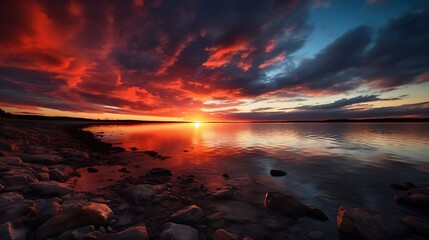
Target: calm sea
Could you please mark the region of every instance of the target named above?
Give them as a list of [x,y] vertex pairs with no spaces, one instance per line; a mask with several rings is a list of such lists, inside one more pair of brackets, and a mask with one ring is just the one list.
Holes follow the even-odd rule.
[[[140,152],[135,153],[134,157],[136,164],[140,164],[141,168],[133,170],[131,174],[139,175],[154,167],[163,167],[171,169],[176,174],[186,173],[196,175],[199,180],[211,187],[230,185],[236,186],[249,202],[257,204],[262,203],[264,192],[269,191],[278,191],[296,196],[305,202],[322,208],[332,220],[330,224],[335,224],[335,218],[338,206],[332,202],[344,204],[348,207],[358,207],[376,209],[388,215],[399,217],[410,214],[417,215],[411,210],[402,208],[393,201],[393,195],[400,193],[390,188],[389,184],[409,181],[419,185],[429,184],[429,123],[188,123],[178,124],[153,124],[94,126],[85,129],[101,136],[103,140],[125,148],[137,147],[139,151],[151,150],[169,158],[162,160],[150,157]],[[120,179],[123,175],[110,167],[102,171],[112,178]],[[272,168],[286,171],[287,175],[283,177],[272,177],[269,173]],[[91,182],[87,177],[103,177],[86,174],[78,181]],[[222,176],[225,172],[231,177],[225,180]],[[316,223],[315,227],[326,228]],[[82,185],[83,189],[92,187]]]

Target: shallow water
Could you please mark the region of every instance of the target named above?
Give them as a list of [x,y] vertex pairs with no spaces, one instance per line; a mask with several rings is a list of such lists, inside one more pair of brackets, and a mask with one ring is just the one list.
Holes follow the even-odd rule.
[[[137,147],[138,151],[133,156],[140,168],[131,170],[131,175],[141,174],[154,167],[165,167],[178,174],[183,173],[196,175],[200,181],[211,187],[230,185],[237,186],[248,202],[260,204],[266,191],[278,191],[294,195],[305,202],[320,207],[327,213],[331,220],[326,223],[315,223],[311,220],[303,220],[302,224],[310,224],[313,229],[333,229],[327,236],[336,238],[334,231],[335,219],[338,206],[332,202],[338,202],[350,207],[358,207],[376,209],[388,215],[399,217],[407,215],[419,215],[415,211],[403,208],[396,204],[391,197],[395,194],[400,193],[390,188],[389,183],[409,181],[419,185],[429,184],[429,124],[425,123],[206,123],[193,124],[180,123],[176,124],[156,124],[93,126],[85,129],[101,135],[103,140],[125,148]],[[78,182],[82,189],[94,187],[96,183],[85,186],[91,179],[107,177],[117,180],[126,175],[116,172],[119,167],[102,169],[98,175],[85,174]],[[163,160],[152,158],[141,152],[146,150],[152,150],[170,158]],[[280,169],[288,172],[286,177],[271,177],[269,173],[270,169]],[[231,177],[227,180],[222,177],[225,172]]]

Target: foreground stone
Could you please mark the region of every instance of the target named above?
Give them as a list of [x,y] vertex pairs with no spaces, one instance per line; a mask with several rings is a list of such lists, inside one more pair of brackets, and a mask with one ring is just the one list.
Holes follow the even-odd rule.
[[33,183],[29,185],[30,189],[34,191],[35,193],[39,195],[56,196],[63,196],[72,192],[71,188],[68,184],[62,183],[55,181],[40,181],[42,182]]
[[222,213],[222,218],[225,220],[240,223],[252,222],[256,222],[258,218],[258,215],[256,209],[251,205],[243,202],[233,201],[228,201],[217,204],[214,205],[214,206],[216,210]]
[[35,213],[36,210],[34,201],[29,200],[25,200],[21,194],[10,192],[0,194],[0,224],[8,221],[21,220],[27,220],[31,215]]
[[238,240],[239,238],[239,236],[233,233],[229,232],[224,229],[218,229],[214,232],[213,239],[216,240]]
[[390,239],[401,239],[406,232],[405,225],[398,220],[389,217],[383,216],[377,211],[357,208],[348,209],[343,206],[340,206],[337,217],[337,225],[341,237],[345,239],[379,240]]
[[414,233],[418,235],[424,236],[429,238],[429,223],[425,222],[421,219],[413,216],[407,216],[403,218],[402,217],[402,222]]
[[165,187],[161,185],[139,184],[128,189],[128,198],[136,204],[140,204],[144,202],[149,202],[154,200],[157,194],[159,194],[165,190]]
[[217,200],[222,200],[233,199],[236,193],[236,190],[238,190],[234,187],[222,187],[224,188],[215,189],[212,193],[213,198]]
[[36,211],[35,216],[31,218],[30,225],[33,226],[38,226],[42,224],[49,219],[57,215],[61,212],[61,208],[62,209],[60,204],[54,201],[48,201],[43,199],[35,200],[36,204]]
[[160,238],[160,240],[199,240],[199,232],[194,228],[190,226],[186,225],[172,223],[169,223],[165,224],[164,229],[161,233]]
[[62,233],[68,230],[82,227],[90,225],[94,225],[96,227],[107,224],[113,216],[113,212],[107,205],[98,203],[81,203],[69,207],[58,215],[50,219],[40,226],[37,231],[37,239],[39,240],[57,236]]
[[289,217],[297,219],[305,217],[309,217],[317,220],[324,221],[328,220],[328,217],[321,210],[314,207],[308,206],[291,196],[287,195],[277,192],[267,192],[265,196],[264,203],[265,207],[271,210],[278,211]]
[[23,224],[7,222],[0,225],[0,236],[2,240],[26,240],[28,231],[29,231],[29,228],[24,226]]
[[175,213],[170,217],[171,221],[175,223],[192,224],[198,223],[203,218],[204,214],[203,210],[199,207],[195,205],[191,205],[180,210]]
[[149,238],[147,230],[145,226],[134,226],[127,229],[117,233],[105,235],[105,236],[100,239],[102,240],[149,240]]

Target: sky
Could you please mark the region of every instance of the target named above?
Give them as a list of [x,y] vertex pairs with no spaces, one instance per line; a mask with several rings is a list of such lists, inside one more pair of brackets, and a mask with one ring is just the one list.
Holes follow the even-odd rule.
[[425,0],[302,0],[131,0],[127,1],[105,0],[62,0],[52,1],[44,0],[24,1],[4,0],[0,12],[0,108],[12,113],[112,119],[211,121],[298,120],[352,119],[398,117],[429,117],[429,3]]

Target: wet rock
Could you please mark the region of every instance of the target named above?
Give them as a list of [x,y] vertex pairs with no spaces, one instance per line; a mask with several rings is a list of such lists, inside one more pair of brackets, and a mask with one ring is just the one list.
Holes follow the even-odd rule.
[[57,236],[62,233],[68,230],[82,227],[90,225],[94,225],[96,227],[107,224],[113,216],[113,212],[107,205],[98,203],[82,203],[71,206],[64,210],[58,215],[50,219],[41,225],[37,230],[37,239],[39,240]]
[[119,147],[111,147],[110,149],[110,153],[118,153],[125,152],[126,150],[125,148]]
[[400,184],[393,183],[389,185],[391,186],[391,187],[396,190],[405,191],[409,190],[410,188],[404,185]]
[[160,240],[199,240],[199,232],[194,228],[190,226],[186,225],[172,223],[168,223],[164,225],[164,229],[161,233],[160,238]]
[[42,182],[33,183],[29,185],[30,189],[34,191],[35,193],[39,195],[52,196],[63,196],[72,192],[71,187],[67,184],[54,181],[40,181]]
[[317,220],[324,221],[328,220],[328,217],[321,210],[314,207],[308,206],[291,196],[287,195],[277,192],[267,192],[265,196],[264,203],[265,207],[271,210],[279,211],[285,215],[289,217],[297,219],[304,217],[309,217]]
[[56,181],[64,182],[72,176],[73,176],[74,172],[73,168],[69,166],[61,165],[59,166],[57,166],[49,171],[49,179]]
[[147,230],[145,226],[134,226],[127,229],[117,233],[111,234],[109,234],[101,238],[101,240],[149,240],[149,238]]
[[284,176],[287,174],[285,171],[280,170],[276,170],[272,169],[274,170],[270,170],[270,175],[275,177]]
[[130,173],[130,171],[126,168],[121,168],[117,170],[120,172],[126,173]]
[[49,178],[49,173],[43,172],[39,173],[35,173],[34,176],[40,181],[47,181],[51,180]]
[[153,176],[164,177],[172,177],[173,175],[171,171],[167,169],[163,168],[154,168],[149,171],[149,175]]
[[133,203],[138,204],[145,202],[153,201],[155,198],[157,194],[159,194],[165,190],[165,187],[161,185],[140,184],[132,187],[128,189],[128,197]]
[[71,232],[71,237],[74,239],[84,239],[87,234],[92,232],[95,231],[95,227],[93,225],[90,225],[76,229],[72,231]]
[[121,203],[118,207],[118,210],[121,211],[122,211],[130,207],[130,204],[127,202],[123,202],[125,203]]
[[213,237],[213,239],[216,240],[238,240],[239,238],[240,237],[236,234],[229,232],[224,229],[218,229],[214,232]]
[[170,220],[175,223],[188,224],[195,224],[199,222],[203,218],[204,214],[203,210],[199,207],[195,205],[191,205],[191,206],[186,207],[176,212],[172,215],[170,216]]
[[133,151],[137,151],[139,149],[136,147],[131,147],[130,149]]
[[429,197],[429,188],[414,188],[412,189],[408,191],[407,190],[407,195],[419,194],[428,195]]
[[29,200],[25,200],[21,194],[10,192],[0,194],[0,224],[9,221],[17,220],[21,220],[25,221],[33,214],[34,214],[36,210],[34,201]]
[[0,225],[0,236],[2,240],[26,240],[27,238],[27,234],[30,229],[24,225],[23,224],[8,222],[6,222]]
[[4,189],[4,187],[1,183],[0,185],[0,191],[1,193]]
[[225,173],[226,174],[221,175],[226,179],[230,178],[229,177],[229,175]]
[[87,171],[90,173],[95,173],[99,171],[97,168],[89,167],[88,166]]
[[428,222],[424,222],[423,219],[418,218],[413,216],[407,216],[403,218],[402,217],[402,222],[414,233],[425,237],[429,237],[429,224]]
[[4,176],[1,180],[8,186],[24,186],[34,182],[37,182],[38,180],[37,178],[31,175],[27,174],[19,174],[15,175],[10,175]]
[[36,211],[35,216],[31,218],[29,226],[38,226],[42,224],[49,219],[57,215],[61,212],[61,205],[58,203],[54,201],[49,201],[42,199],[40,199],[35,201],[36,205]]
[[398,220],[389,217],[383,216],[377,211],[357,208],[348,209],[343,206],[340,206],[337,217],[337,223],[340,236],[345,239],[379,240],[384,239],[402,239],[402,237],[406,231],[405,225]]
[[22,159],[20,157],[14,156],[3,156],[1,157],[0,158],[0,163],[13,166],[18,166],[22,164]]
[[213,198],[217,200],[223,200],[232,199],[235,195],[237,188],[233,187],[222,187],[224,188],[216,189],[212,192],[212,194]]
[[31,155],[25,155],[27,156],[23,157],[23,161],[29,163],[34,163],[47,165],[51,165],[58,164],[64,162],[65,159],[62,157],[57,155],[51,154],[33,154]]
[[429,210],[429,196],[423,194],[418,193],[407,196],[397,195],[394,196],[394,200],[398,203],[402,205],[404,205],[412,207],[421,208]]
[[233,201],[225,201],[227,202],[217,203],[214,206],[216,210],[222,213],[223,213],[223,219],[229,221],[241,223],[250,222],[256,222],[257,220],[257,212],[255,208],[251,205],[243,202]]
[[144,151],[144,153],[152,157],[157,157],[158,156],[158,152],[154,151],[147,150],[149,151]]

